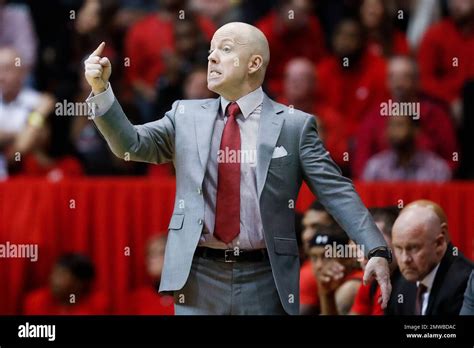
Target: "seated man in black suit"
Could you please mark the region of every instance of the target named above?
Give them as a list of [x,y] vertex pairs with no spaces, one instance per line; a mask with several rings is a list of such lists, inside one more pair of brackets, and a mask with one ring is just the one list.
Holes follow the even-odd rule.
[[411,203],[402,210],[393,227],[392,234],[392,242],[397,262],[403,277],[394,287],[386,313],[400,315],[444,315],[459,314],[463,301],[463,297],[473,265],[470,261],[460,254],[457,249],[449,242],[448,225],[443,210],[434,202],[424,200]]

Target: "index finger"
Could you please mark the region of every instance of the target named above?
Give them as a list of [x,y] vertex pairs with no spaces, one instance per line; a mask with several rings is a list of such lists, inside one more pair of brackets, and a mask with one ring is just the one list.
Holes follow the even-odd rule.
[[96,56],[100,56],[102,53],[105,46],[105,42],[102,42],[95,50],[90,56],[91,57]]

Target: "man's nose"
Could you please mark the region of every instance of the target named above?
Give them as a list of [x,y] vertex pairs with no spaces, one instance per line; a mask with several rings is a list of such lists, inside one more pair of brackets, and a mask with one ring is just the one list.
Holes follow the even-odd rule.
[[401,259],[402,263],[406,264],[410,264],[412,262],[412,258],[410,254],[408,252],[404,251],[401,254]]
[[208,61],[214,64],[217,64],[218,62],[218,58],[216,52],[216,50],[214,50],[209,54],[208,59]]

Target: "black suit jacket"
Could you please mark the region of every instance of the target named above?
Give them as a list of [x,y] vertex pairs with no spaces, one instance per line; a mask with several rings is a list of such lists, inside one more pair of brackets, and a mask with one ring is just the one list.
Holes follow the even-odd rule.
[[[453,246],[449,244],[446,252],[442,259],[439,267],[434,279],[433,285],[430,293],[426,315],[458,315],[460,311],[463,301],[463,297],[469,277],[474,267],[474,264],[460,253],[457,257],[453,255]],[[396,283],[392,284],[393,288],[391,298],[385,313],[389,315],[414,315],[417,289],[415,282],[408,282],[403,276],[398,279]]]

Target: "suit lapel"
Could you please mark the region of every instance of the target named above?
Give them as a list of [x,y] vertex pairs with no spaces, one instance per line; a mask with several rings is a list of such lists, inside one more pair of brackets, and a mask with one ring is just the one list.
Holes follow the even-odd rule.
[[[264,186],[270,161],[283,124],[283,118],[278,116],[284,110],[276,104],[266,95],[264,95],[257,140],[257,190],[259,198]],[[198,147],[199,158],[203,169],[205,171],[210,152],[211,141],[214,125],[220,105],[220,98],[201,104],[201,109],[194,116],[195,133]]]
[[435,309],[439,300],[439,296],[441,288],[442,288],[445,276],[452,262],[453,262],[454,256],[452,256],[452,245],[448,243],[448,247],[445,254],[442,259],[439,267],[436,273],[431,289],[427,307],[426,311],[426,315],[431,315],[434,307]]
[[258,198],[260,198],[266,179],[269,166],[275,146],[277,142],[283,123],[283,117],[277,116],[284,110],[276,104],[274,104],[270,98],[264,94],[262,109],[260,118],[260,122],[257,140],[257,174],[256,172]]
[[194,115],[195,133],[198,147],[198,151],[201,164],[204,171],[206,167],[209,156],[211,143],[215,120],[216,120],[220,103],[220,98],[216,99],[208,102],[201,105],[201,109],[197,112]]

